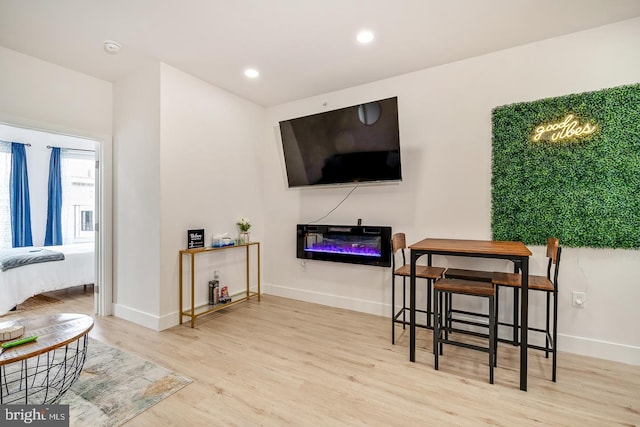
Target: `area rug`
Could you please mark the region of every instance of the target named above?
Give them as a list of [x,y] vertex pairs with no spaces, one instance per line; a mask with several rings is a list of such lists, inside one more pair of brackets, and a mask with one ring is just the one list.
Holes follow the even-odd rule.
[[30,310],[32,310],[46,306],[51,305],[64,303],[59,299],[49,296],[40,294],[32,297],[26,300],[22,303],[17,305],[15,312]]
[[70,405],[70,426],[112,427],[121,425],[192,382],[190,379],[143,359],[102,343],[94,339],[90,339],[86,361],[81,375],[59,403]]

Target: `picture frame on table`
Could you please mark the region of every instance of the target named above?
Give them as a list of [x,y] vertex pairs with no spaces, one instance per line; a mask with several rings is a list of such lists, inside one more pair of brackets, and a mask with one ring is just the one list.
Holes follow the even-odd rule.
[[187,249],[204,248],[205,244],[204,245],[205,239],[205,229],[191,229],[193,230],[188,230],[187,235]]

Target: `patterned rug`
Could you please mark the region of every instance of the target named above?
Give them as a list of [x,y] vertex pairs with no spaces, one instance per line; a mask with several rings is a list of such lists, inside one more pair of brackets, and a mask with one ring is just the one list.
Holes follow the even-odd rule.
[[59,404],[70,404],[70,426],[112,427],[121,425],[192,382],[191,380],[148,361],[102,343],[94,339],[90,339],[85,365],[79,379],[63,397]]
[[41,294],[32,297],[20,304],[18,304],[15,311],[20,311],[33,310],[42,307],[55,304],[60,304],[64,302],[56,298]]

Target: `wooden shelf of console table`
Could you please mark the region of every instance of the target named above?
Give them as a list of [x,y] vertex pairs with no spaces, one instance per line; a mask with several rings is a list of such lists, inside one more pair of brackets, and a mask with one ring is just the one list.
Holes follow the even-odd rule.
[[[223,309],[248,300],[255,297],[260,301],[260,289],[261,284],[260,271],[260,242],[248,242],[248,243],[219,247],[214,247],[179,250],[179,286],[180,290],[179,301],[179,321],[182,325],[184,316],[190,318],[191,327],[193,328],[198,317]],[[220,251],[237,249],[240,248],[245,248],[246,274],[246,290],[230,295],[233,301],[223,304],[218,304],[212,305],[208,304],[195,306],[195,274],[195,255]],[[183,306],[183,260],[185,255],[190,256],[190,308],[185,310]],[[250,290],[250,248],[256,245],[257,255],[257,291]]]

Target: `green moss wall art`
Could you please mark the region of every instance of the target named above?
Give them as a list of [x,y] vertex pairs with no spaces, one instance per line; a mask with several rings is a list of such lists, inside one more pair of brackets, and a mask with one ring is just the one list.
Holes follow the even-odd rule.
[[545,245],[548,237],[558,237],[562,246],[579,247],[639,249],[640,245],[640,83],[601,90],[497,107],[492,112],[493,145],[492,152],[492,234],[494,240],[514,240],[533,245]]

